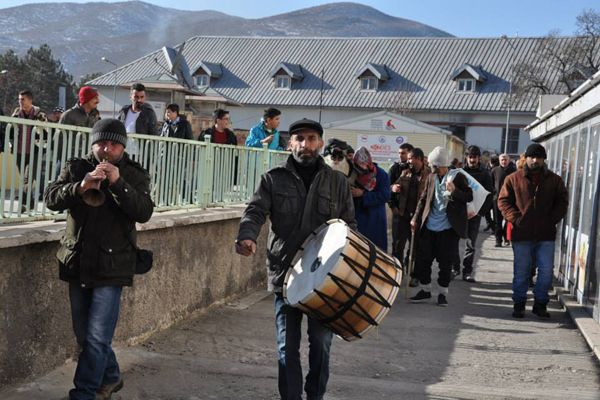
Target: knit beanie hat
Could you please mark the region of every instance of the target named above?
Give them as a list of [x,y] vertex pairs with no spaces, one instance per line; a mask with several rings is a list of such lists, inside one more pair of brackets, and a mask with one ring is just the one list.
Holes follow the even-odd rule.
[[431,166],[442,167],[449,167],[449,158],[448,151],[444,148],[440,146],[437,146],[429,153],[428,158],[428,162]]
[[528,146],[526,150],[525,157],[534,157],[546,159],[547,157],[546,151],[544,147],[541,145],[537,143],[533,143]]
[[91,145],[99,141],[107,140],[122,144],[125,148],[127,143],[127,134],[126,129],[123,123],[116,119],[108,118],[110,119],[102,119],[96,122],[93,127],[91,133]]
[[90,86],[84,86],[80,88],[79,93],[79,103],[82,105],[88,102],[98,96],[98,93],[96,89]]

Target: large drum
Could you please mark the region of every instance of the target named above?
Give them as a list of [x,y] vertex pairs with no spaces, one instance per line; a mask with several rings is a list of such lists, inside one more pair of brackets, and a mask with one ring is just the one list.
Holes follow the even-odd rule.
[[319,321],[345,340],[350,341],[360,338],[373,327],[378,326],[388,312],[398,293],[402,276],[400,266],[396,259],[387,255],[362,235],[351,230],[343,220],[333,219],[324,224],[308,237],[295,256],[285,279],[283,294],[289,304],[301,310]]

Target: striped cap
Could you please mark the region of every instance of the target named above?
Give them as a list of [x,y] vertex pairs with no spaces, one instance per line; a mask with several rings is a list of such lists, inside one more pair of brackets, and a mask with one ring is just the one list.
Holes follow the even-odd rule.
[[91,131],[91,142],[92,146],[95,142],[107,140],[122,144],[125,148],[127,143],[127,134],[126,129],[123,123],[116,119],[108,118],[110,119],[102,119],[96,122]]

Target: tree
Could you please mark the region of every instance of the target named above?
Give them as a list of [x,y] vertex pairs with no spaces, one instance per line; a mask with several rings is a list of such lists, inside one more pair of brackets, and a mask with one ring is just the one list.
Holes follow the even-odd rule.
[[576,24],[577,28],[577,34],[585,39],[581,44],[580,51],[588,65],[596,70],[600,69],[600,63],[597,56],[598,52],[600,49],[600,12],[590,9],[585,9],[577,18]]
[[519,100],[532,94],[567,94],[575,89],[598,70],[600,66],[600,13],[593,10],[584,10],[577,18],[577,36],[572,38],[560,37],[558,31],[552,31],[546,36],[540,40],[534,50],[534,56],[528,61],[517,63],[514,68],[513,91],[514,96],[511,102]]
[[61,62],[53,57],[50,47],[44,44],[37,49],[30,48],[24,57],[20,58],[13,50],[9,50],[4,54],[0,55],[0,70],[7,70],[0,78],[0,93],[1,105],[5,113],[9,115],[17,105],[18,94],[21,90],[30,89],[34,95],[34,104],[41,107],[45,111],[49,111],[58,105],[60,86],[66,86],[66,101],[67,105],[73,104],[75,99],[71,89],[72,83],[72,76],[68,74]]

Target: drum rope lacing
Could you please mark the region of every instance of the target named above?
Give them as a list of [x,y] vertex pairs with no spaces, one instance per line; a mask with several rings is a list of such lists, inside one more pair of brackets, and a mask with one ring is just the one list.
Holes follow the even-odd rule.
[[[368,267],[364,267],[343,253],[342,255],[349,266],[355,273],[363,279],[361,285],[357,287],[330,273],[328,275],[332,280],[344,293],[348,297],[348,301],[344,303],[316,289],[314,291],[334,313],[331,317],[324,318],[323,314],[301,302],[299,303],[320,319],[322,324],[331,327],[334,331],[338,330],[336,324],[344,326],[349,333],[358,338],[362,337],[343,316],[349,311],[364,319],[370,324],[376,326],[378,325],[377,321],[357,302],[363,295],[384,307],[391,308],[391,305],[385,298],[369,281],[371,274],[395,287],[399,287],[399,283],[394,279],[375,262],[378,253],[385,254],[378,250],[376,246],[362,235],[355,232],[358,236],[368,243],[369,247],[368,254],[354,239],[348,238],[351,243],[364,257],[369,259]],[[355,291],[353,296],[346,287],[352,288]],[[332,303],[338,303],[339,309],[333,306]],[[360,312],[352,308],[356,305],[359,308]],[[375,295],[368,292],[368,287]],[[363,276],[359,270],[363,270],[364,274]],[[375,268],[378,272],[373,272]]]

